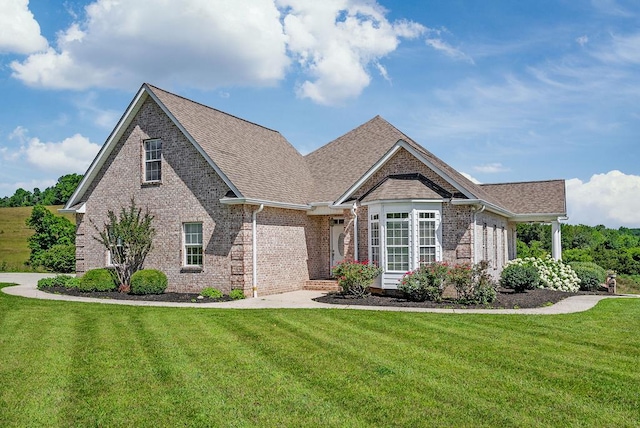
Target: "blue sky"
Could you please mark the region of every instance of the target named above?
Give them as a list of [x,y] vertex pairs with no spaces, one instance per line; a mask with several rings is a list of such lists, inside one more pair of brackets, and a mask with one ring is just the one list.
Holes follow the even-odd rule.
[[484,1],[366,1],[238,0],[231,2],[207,0],[102,0],[92,1],[4,0],[0,5],[0,196],[10,195],[19,187],[45,189],[67,172],[83,173],[144,81],[281,132],[300,151],[306,154],[379,114],[455,168],[482,183],[522,181],[566,178],[569,222],[596,225],[640,227],[640,4],[628,0]]

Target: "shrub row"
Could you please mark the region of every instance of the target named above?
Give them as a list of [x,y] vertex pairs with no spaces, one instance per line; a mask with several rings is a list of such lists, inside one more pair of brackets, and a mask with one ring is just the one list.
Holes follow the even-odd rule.
[[[570,292],[574,292],[579,290],[580,279],[570,265],[566,264],[559,260],[554,260],[549,256],[543,259],[530,257],[512,260],[508,262],[502,272],[500,283],[503,287],[513,289],[522,293],[525,289],[544,288]],[[537,279],[533,271],[534,268],[538,273]]]
[[409,300],[420,301],[426,300],[440,302],[447,286],[452,285],[456,289],[457,297],[456,302],[464,304],[487,304],[493,302],[497,296],[496,287],[487,271],[488,262],[482,262],[475,265],[467,264],[462,264],[451,266],[443,262],[436,262],[420,266],[419,268],[404,275],[398,287]]

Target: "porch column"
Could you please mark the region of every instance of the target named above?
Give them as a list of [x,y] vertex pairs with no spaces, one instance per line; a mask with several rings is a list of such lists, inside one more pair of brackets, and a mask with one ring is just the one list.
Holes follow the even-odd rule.
[[554,260],[561,260],[562,256],[561,241],[561,230],[559,220],[551,221],[552,227],[552,256]]

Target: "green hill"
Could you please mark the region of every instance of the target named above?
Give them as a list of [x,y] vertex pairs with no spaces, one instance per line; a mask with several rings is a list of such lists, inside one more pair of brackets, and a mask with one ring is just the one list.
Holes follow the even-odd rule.
[[[30,217],[33,207],[4,207],[0,209],[0,271],[28,271],[32,270],[24,263],[29,259],[30,251],[27,242],[27,238],[33,234],[33,230],[29,229],[25,223],[26,219]],[[58,216],[60,214],[56,211],[63,206],[48,206],[47,208]],[[71,214],[63,214],[63,216],[75,223],[75,216]]]

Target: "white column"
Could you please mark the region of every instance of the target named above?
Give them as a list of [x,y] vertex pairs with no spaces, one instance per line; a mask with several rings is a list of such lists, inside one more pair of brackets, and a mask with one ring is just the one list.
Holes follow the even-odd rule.
[[552,221],[552,256],[554,260],[561,260],[562,256],[561,241],[561,230],[559,220],[554,220],[556,221]]

